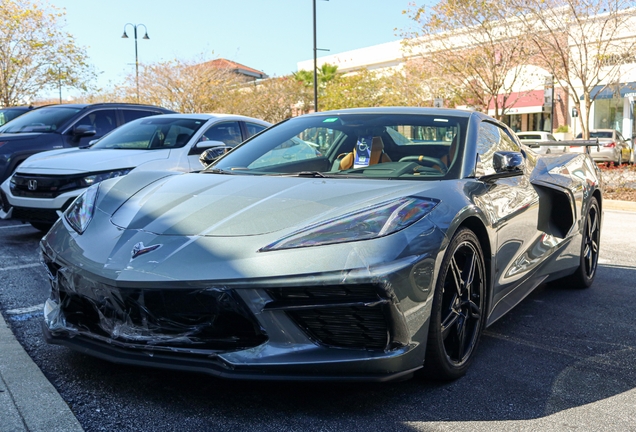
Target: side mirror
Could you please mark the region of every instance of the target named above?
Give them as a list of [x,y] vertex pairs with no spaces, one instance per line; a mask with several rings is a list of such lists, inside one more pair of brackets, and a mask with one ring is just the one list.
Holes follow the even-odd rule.
[[487,182],[496,179],[523,175],[525,168],[525,158],[521,152],[505,151],[494,152],[493,159],[493,165],[495,172],[494,174],[485,175],[479,178],[479,180]]
[[205,166],[206,166],[214,162],[219,158],[224,155],[232,149],[232,147],[223,145],[222,146],[218,146],[210,148],[202,152],[199,158],[200,162]]
[[96,134],[96,130],[94,126],[88,125],[79,125],[74,127],[72,132],[74,137],[74,138],[78,139],[84,137],[92,136]]
[[207,149],[215,147],[224,147],[228,146],[223,142],[222,141],[210,140],[200,140],[200,141],[196,143],[195,148],[201,150]]

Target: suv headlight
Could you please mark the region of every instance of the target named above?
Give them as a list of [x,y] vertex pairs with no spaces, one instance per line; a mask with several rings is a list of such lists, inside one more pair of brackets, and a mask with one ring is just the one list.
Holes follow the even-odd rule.
[[84,187],[87,187],[105,180],[125,175],[129,173],[133,168],[126,168],[124,169],[106,172],[97,173],[85,176],[81,179],[81,183],[82,183]]
[[386,202],[354,212],[346,214],[337,218],[313,225],[284,237],[260,249],[260,251],[287,249],[314,246],[379,238],[399,231],[415,223],[431,211],[439,202],[438,200],[413,197],[405,197]]
[[99,187],[99,183],[90,187],[73,202],[66,211],[64,215],[66,220],[77,233],[81,234],[85,231],[93,216],[95,209],[95,203],[98,196]]

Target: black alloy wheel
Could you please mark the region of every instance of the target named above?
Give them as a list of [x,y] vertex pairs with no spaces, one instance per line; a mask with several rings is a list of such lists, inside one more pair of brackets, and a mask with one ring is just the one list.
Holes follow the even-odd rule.
[[452,380],[463,376],[471,363],[484,326],[486,281],[483,253],[477,238],[471,230],[463,228],[456,233],[448,247],[444,257],[436,286],[431,315],[425,363],[426,374],[431,378],[439,380]]
[[575,288],[587,288],[591,286],[595,278],[598,264],[600,245],[601,227],[600,210],[597,199],[592,197],[589,205],[589,209],[584,220],[584,226],[581,234],[582,236],[580,259],[580,263],[578,268],[573,274],[562,279],[562,282],[567,286]]

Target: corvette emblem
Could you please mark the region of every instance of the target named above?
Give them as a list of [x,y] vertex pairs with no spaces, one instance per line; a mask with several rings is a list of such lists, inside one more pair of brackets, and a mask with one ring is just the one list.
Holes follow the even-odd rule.
[[138,242],[140,243],[135,244],[131,252],[132,258],[130,259],[133,259],[139,256],[153,251],[161,247],[161,244],[158,244],[146,247],[144,246],[143,242]]

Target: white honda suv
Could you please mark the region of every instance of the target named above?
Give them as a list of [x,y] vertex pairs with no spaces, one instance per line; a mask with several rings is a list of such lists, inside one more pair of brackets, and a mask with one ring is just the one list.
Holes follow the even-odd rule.
[[139,119],[119,127],[87,147],[55,150],[38,153],[26,159],[0,187],[1,208],[0,219],[12,218],[31,223],[36,228],[47,232],[59,216],[84,189],[101,181],[126,174],[133,170],[165,170],[189,172],[204,169],[199,157],[204,150],[218,146],[233,147],[271,125],[270,123],[254,118],[235,115],[217,114],[166,114]]

